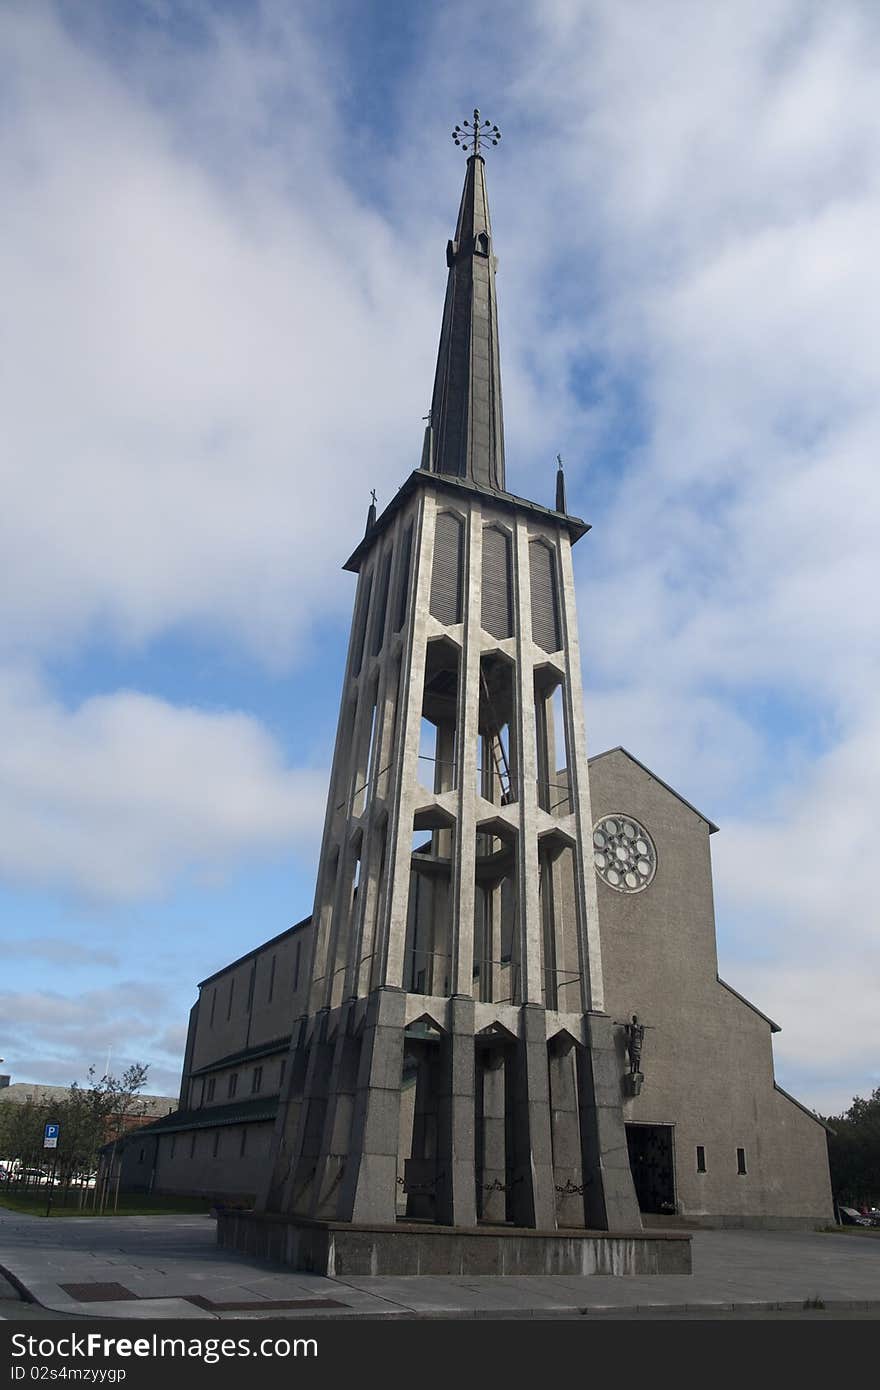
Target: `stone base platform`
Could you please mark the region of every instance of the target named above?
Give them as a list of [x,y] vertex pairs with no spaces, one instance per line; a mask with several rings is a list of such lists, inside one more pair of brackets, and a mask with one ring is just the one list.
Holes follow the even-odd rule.
[[546,1231],[498,1226],[459,1228],[410,1222],[384,1226],[321,1222],[268,1213],[233,1211],[218,1214],[217,1234],[218,1246],[328,1277],[383,1275],[612,1275],[621,1276],[691,1274],[691,1236],[679,1231],[600,1232],[579,1230]]

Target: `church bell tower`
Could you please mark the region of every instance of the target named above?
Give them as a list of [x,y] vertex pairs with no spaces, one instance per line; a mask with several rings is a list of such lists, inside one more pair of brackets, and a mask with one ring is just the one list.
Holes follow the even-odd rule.
[[293,1039],[261,1210],[297,1218],[362,1224],[424,1222],[458,1228],[502,1224],[540,1229],[640,1230],[622,1117],[622,1064],[604,1008],[571,547],[589,528],[567,512],[561,467],[552,509],[520,498],[506,489],[494,250],[482,149],[501,135],[476,113],[454,137],[469,155],[455,233],[447,248],[448,278],[431,410],[420,463],[380,515],[371,505],[365,535],[345,565],[358,579],[312,919],[311,960],[293,1003]]

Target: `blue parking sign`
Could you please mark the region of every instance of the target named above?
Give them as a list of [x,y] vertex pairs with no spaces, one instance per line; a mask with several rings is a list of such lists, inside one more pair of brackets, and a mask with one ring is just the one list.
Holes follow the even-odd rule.
[[58,1123],[49,1123],[45,1125],[43,1145],[44,1149],[53,1149],[57,1147],[60,1129]]

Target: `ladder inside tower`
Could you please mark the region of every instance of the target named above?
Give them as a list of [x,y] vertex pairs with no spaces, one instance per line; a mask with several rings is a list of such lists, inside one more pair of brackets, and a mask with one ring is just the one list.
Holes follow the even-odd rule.
[[507,805],[511,800],[511,774],[506,750],[500,733],[501,725],[494,708],[485,672],[481,668],[481,684],[488,721],[485,737],[489,750],[495,777],[497,777],[501,792],[501,805]]

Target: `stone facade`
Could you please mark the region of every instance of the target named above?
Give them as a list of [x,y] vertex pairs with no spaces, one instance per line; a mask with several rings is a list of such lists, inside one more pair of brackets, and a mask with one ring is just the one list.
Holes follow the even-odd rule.
[[[615,814],[632,816],[648,830],[656,846],[657,867],[654,879],[644,891],[626,895],[598,881],[606,1005],[613,1020],[627,1022],[634,1012],[647,1027],[640,1064],[645,1078],[638,1095],[626,1095],[625,1120],[638,1164],[639,1127],[662,1127],[667,1133],[657,1137],[671,1146],[671,1196],[656,1192],[658,1208],[668,1201],[687,1221],[716,1225],[812,1225],[833,1219],[825,1130],[816,1117],[774,1084],[771,1034],[779,1027],[718,977],[709,837],[716,828],[626,751],[618,748],[591,760],[590,773],[595,823]],[[622,1063],[625,1059],[623,1028],[615,1030]]]

